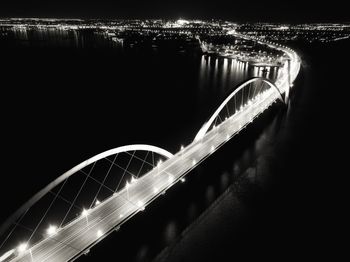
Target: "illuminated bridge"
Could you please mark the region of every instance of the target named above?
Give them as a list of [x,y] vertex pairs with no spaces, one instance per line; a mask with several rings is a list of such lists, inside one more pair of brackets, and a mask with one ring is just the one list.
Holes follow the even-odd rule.
[[119,229],[121,225],[139,212],[143,211],[145,207],[172,186],[179,182],[184,182],[186,175],[194,168],[243,129],[275,102],[288,103],[289,92],[293,82],[297,77],[300,67],[300,60],[296,53],[288,47],[283,47],[279,45],[254,39],[261,43],[283,51],[288,58],[278,74],[277,80],[273,83],[266,79],[257,77],[248,80],[240,85],[230,94],[226,98],[199,131],[191,143],[175,154],[151,145],[132,145],[115,148],[97,155],[81,163],[63,174],[40,191],[30,199],[1,226],[0,261],[19,261],[24,262],[43,261],[71,261],[88,252],[96,244],[109,234]]

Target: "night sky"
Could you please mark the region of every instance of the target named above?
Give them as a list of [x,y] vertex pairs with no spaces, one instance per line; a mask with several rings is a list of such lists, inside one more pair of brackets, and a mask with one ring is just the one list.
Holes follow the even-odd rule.
[[288,1],[264,0],[244,0],[240,1],[230,0],[215,0],[211,1],[187,0],[182,0],[160,1],[154,0],[140,1],[129,0],[125,1],[99,0],[92,1],[74,0],[46,0],[48,1],[36,0],[21,1],[15,0],[2,0],[0,4],[0,17],[46,17],[69,18],[176,18],[192,18],[205,19],[218,18],[240,22],[250,21],[283,22],[350,22],[346,1],[335,0],[331,1],[312,1],[312,2],[300,0]]

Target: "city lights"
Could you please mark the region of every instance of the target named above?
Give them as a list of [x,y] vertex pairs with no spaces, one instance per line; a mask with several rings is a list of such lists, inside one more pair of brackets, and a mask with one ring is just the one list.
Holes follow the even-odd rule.
[[190,23],[189,21],[182,19],[178,19],[176,22],[178,25],[183,26]]

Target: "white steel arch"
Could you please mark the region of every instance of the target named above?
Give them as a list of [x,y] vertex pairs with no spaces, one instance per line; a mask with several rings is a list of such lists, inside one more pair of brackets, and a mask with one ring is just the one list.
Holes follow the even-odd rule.
[[107,157],[113,155],[120,153],[131,151],[148,151],[156,153],[167,158],[167,159],[173,156],[173,154],[166,150],[155,146],[144,144],[133,144],[119,147],[105,151],[90,158],[80,163],[64,173],[38,192],[32,197],[7,219],[0,229],[0,236],[11,225],[25,212],[29,209],[51,190],[68,178],[85,167],[97,161]]
[[246,86],[251,83],[257,81],[261,81],[268,84],[272,88],[277,91],[279,95],[279,99],[284,103],[285,103],[281,92],[277,86],[266,78],[258,77],[253,77],[240,85],[224,100],[210,118],[201,128],[196,135],[194,141],[197,141],[204,137],[204,136],[221,111],[230,100],[241,90]]

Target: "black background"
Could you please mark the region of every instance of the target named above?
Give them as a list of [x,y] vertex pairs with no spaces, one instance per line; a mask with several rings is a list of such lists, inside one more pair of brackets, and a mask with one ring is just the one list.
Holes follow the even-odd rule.
[[159,1],[155,0],[147,1],[114,1],[110,0],[90,1],[77,0],[73,1],[63,0],[41,1],[42,0],[19,1],[12,1],[7,0],[1,1],[0,8],[0,17],[56,17],[75,18],[79,17],[84,18],[171,18],[176,19],[180,17],[191,19],[197,18],[202,19],[208,19],[215,18],[241,22],[252,21],[293,22],[323,22],[336,21],[349,22],[348,8],[345,1],[305,1],[299,0],[279,1],[275,0],[259,1],[254,0],[248,1],[231,1],[227,0],[207,1],[201,1],[197,0],[191,1],[178,0],[166,1]]

